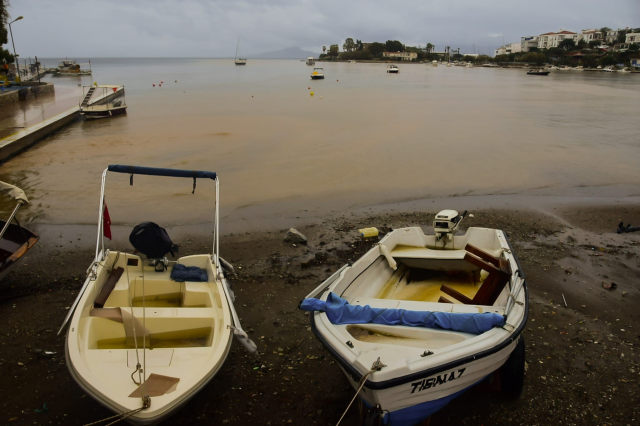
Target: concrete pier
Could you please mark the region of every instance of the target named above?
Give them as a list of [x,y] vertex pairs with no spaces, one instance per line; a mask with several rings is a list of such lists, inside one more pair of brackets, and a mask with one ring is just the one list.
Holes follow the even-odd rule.
[[[79,119],[80,115],[80,107],[76,107],[57,115],[38,124],[24,129],[8,136],[0,140],[0,163],[1,163],[50,135],[56,132],[65,126]],[[89,103],[89,105],[98,105],[103,104],[123,94],[124,87],[115,92],[98,97]],[[37,82],[30,82],[33,86],[41,88]],[[29,90],[30,86],[26,86],[27,82],[25,82],[25,86],[22,90]],[[19,96],[19,91],[14,91],[16,97]]]

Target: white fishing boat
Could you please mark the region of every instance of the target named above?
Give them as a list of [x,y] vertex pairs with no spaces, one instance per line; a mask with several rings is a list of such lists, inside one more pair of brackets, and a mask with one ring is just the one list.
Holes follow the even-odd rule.
[[315,58],[312,56],[311,56],[307,58],[306,65],[310,65],[311,66],[315,65]]
[[573,68],[572,69],[572,70],[577,71],[583,71],[584,69],[584,67],[582,66],[577,66]]
[[234,61],[235,65],[246,65],[247,63],[247,59],[243,59],[238,57],[239,39],[238,37],[236,52],[235,60]]
[[323,68],[314,68],[313,71],[310,76],[312,80],[313,79],[324,79],[324,77]]
[[[243,332],[233,305],[233,294],[225,278],[222,265],[228,265],[219,257],[219,181],[216,173],[208,172],[115,165],[110,165],[102,174],[96,255],[88,270],[88,275],[58,334],[68,325],[65,347],[67,363],[72,376],[84,391],[116,414],[115,418],[137,424],[155,424],[165,419],[182,406],[211,380],[222,366],[230,350],[233,335],[252,353],[257,347]],[[216,187],[212,253],[179,257],[176,261],[167,259],[168,252],[173,256],[176,249],[165,230],[154,223],[146,222],[135,227],[128,239],[140,254],[105,249],[105,235],[110,238],[110,220],[105,201],[105,184],[108,172],[128,174],[133,185],[134,175],[142,175],[186,178],[193,181],[194,192],[197,179],[213,179]]]
[[446,67],[452,67],[452,63],[451,62],[447,62]]
[[430,416],[466,390],[499,370],[503,393],[516,397],[521,394],[524,378],[524,341],[521,334],[525,327],[528,309],[528,292],[521,269],[504,232],[496,229],[470,227],[464,235],[454,235],[465,214],[446,209],[435,216],[433,235],[425,235],[419,226],[393,230],[352,266],[345,265],[306,297],[299,308],[310,311],[311,328],[318,339],[330,352],[367,408],[366,423],[400,426],[414,425]]
[[356,60],[349,60],[348,63],[351,64],[356,64]]
[[431,63],[432,68],[433,67],[437,67],[438,66],[438,62],[435,60],[434,59]]
[[19,209],[24,205],[29,203],[28,199],[24,191],[17,187],[4,182],[0,182],[0,192],[13,199],[17,203],[7,221],[0,220],[0,282],[12,270],[16,267],[30,249],[35,245],[39,238],[35,233],[24,227],[20,224],[16,216]]
[[471,62],[467,62],[465,66],[467,68],[474,68],[474,66]]
[[58,67],[53,69],[55,75],[62,76],[76,76],[91,75],[92,73],[90,61],[89,64],[90,69],[81,69],[81,64],[77,64],[75,60],[70,60],[66,59],[59,62]]
[[127,105],[126,103],[124,86],[120,85],[93,85],[89,86],[83,86],[83,93],[79,107],[81,116],[87,119],[91,119],[106,118],[114,116],[126,114]]
[[386,72],[389,73],[399,73],[399,67],[396,65],[393,64],[388,66]]

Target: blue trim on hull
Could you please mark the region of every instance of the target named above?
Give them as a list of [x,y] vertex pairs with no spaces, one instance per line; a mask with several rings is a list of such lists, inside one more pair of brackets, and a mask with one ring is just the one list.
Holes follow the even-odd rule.
[[[422,403],[391,412],[385,415],[382,420],[382,425],[389,426],[413,426],[427,419],[443,408],[450,402],[474,386],[485,380],[488,376],[475,383],[455,393],[439,399]],[[363,399],[363,403],[369,408],[372,406]],[[380,407],[384,410],[384,406]]]

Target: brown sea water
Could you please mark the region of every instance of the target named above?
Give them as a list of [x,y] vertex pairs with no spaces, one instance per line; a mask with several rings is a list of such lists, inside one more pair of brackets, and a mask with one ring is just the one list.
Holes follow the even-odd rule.
[[[405,64],[398,75],[385,73],[385,64],[316,63],[324,68],[326,79],[310,81],[311,67],[293,60],[250,60],[246,67],[235,66],[232,60],[180,59],[92,59],[93,76],[80,78],[46,77],[57,85],[55,101],[42,101],[38,110],[23,108],[30,126],[37,114],[45,115],[77,105],[82,90],[77,83],[125,84],[128,114],[123,117],[75,123],[0,166],[0,180],[21,186],[33,202],[23,215],[42,223],[96,223],[101,173],[109,163],[218,171],[221,182],[221,204],[225,220],[255,221],[268,216],[320,215],[326,212],[402,200],[460,195],[509,194],[560,195],[581,193],[582,188],[592,188],[591,194],[637,195],[640,178],[640,125],[640,75],[592,72],[556,71],[549,77],[526,76],[526,70],[451,67]],[[193,196],[191,180],[136,176],[131,187],[127,175],[108,174],[107,199],[113,223],[132,223],[149,220],[168,225],[209,222],[213,214],[213,182],[200,181]],[[13,205],[3,198],[1,212],[5,215]]]

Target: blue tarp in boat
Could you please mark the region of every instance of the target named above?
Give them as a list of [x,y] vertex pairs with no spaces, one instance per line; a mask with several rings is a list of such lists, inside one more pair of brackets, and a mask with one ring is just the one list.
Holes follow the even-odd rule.
[[387,325],[398,325],[433,328],[460,331],[475,334],[481,334],[497,326],[502,326],[506,323],[504,317],[496,313],[458,313],[423,311],[416,311],[401,309],[373,308],[369,306],[351,305],[344,299],[332,292],[331,292],[325,301],[318,299],[304,299],[299,308],[308,311],[316,311],[325,312],[330,322],[334,324],[362,324],[371,323]]

